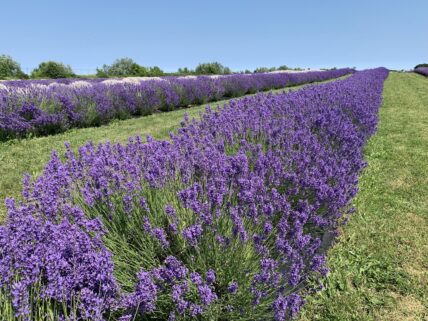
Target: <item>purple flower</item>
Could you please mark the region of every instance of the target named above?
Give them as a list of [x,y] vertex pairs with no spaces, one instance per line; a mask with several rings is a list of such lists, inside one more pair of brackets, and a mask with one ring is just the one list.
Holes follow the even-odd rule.
[[129,297],[128,306],[139,307],[139,311],[142,313],[152,312],[155,308],[157,297],[157,288],[155,284],[152,279],[151,274],[142,270],[138,273],[137,277],[138,279],[136,288],[134,293]]
[[[0,132],[4,132],[5,139],[24,136],[30,133],[37,135],[46,135],[62,132],[72,127],[82,127],[95,126],[108,123],[117,118],[121,119],[151,114],[158,110],[169,111],[181,107],[186,107],[191,104],[195,105],[230,97],[236,97],[249,93],[288,86],[335,78],[351,73],[353,70],[346,68],[339,70],[308,72],[296,74],[284,73],[258,73],[250,75],[226,75],[216,78],[200,76],[195,79],[175,77],[165,77],[160,81],[154,80],[129,82],[125,80],[110,79],[52,80],[31,80],[3,82],[0,91]],[[189,118],[186,113],[182,126],[190,124]],[[418,68],[417,72],[423,72],[423,68]],[[47,103],[50,108],[43,108]]]
[[163,249],[169,247],[169,242],[167,238],[167,236],[165,232],[162,228],[157,227],[153,228],[148,218],[146,216],[144,217],[143,218],[143,228],[145,232],[150,234],[154,236],[160,243]]
[[414,70],[415,72],[425,76],[428,76],[428,67],[419,67]]
[[237,292],[238,288],[238,283],[236,281],[232,281],[229,285],[227,289],[229,293],[234,294]]
[[247,234],[247,233],[244,226],[242,217],[239,214],[237,209],[236,208],[232,208],[234,209],[231,209],[231,217],[234,224],[234,226],[233,231],[234,235],[239,235],[240,239],[245,242],[248,239]]
[[30,310],[29,301],[29,295],[27,285],[22,280],[12,284],[12,302],[13,306],[16,311],[15,317],[22,317],[26,320],[30,320],[29,317]]
[[144,197],[140,197],[140,205],[146,212],[150,212],[150,208],[149,208],[145,198]]
[[213,284],[216,280],[216,275],[214,270],[210,269],[206,272],[206,282],[209,284]]
[[184,295],[188,292],[188,284],[184,281],[183,283],[174,285],[172,288],[172,299],[176,306],[176,308],[179,313],[180,314],[184,314],[185,312],[188,308],[190,304],[189,302],[184,299]]
[[163,248],[165,248],[169,247],[169,241],[167,240],[167,236],[165,232],[162,228],[155,228],[153,229],[152,230],[152,234],[158,239],[161,244]]
[[204,305],[209,305],[214,301],[218,298],[217,297],[216,293],[212,291],[212,290],[209,286],[205,284],[200,284],[202,285],[198,285],[198,292],[201,300]]
[[182,234],[186,241],[188,241],[190,245],[194,247],[197,246],[199,237],[202,235],[203,230],[201,225],[200,224],[196,224],[188,227],[183,230]]
[[191,304],[190,307],[190,315],[193,317],[195,317],[203,313],[203,310],[201,306],[196,304]]
[[164,266],[156,269],[152,270],[152,275],[157,279],[163,282],[173,284],[176,280],[179,281],[185,278],[188,273],[188,269],[184,266],[182,262],[172,256],[168,256],[164,262]]
[[287,320],[294,317],[300,309],[303,303],[303,301],[299,295],[295,294],[291,294],[287,297],[280,295],[278,297],[274,302],[273,307],[275,315],[275,320],[280,321]]
[[203,281],[203,280],[199,273],[193,272],[191,273],[190,274],[190,278],[192,282],[196,285],[202,285]]
[[172,218],[176,218],[176,212],[172,205],[166,205],[165,208],[165,212],[168,216]]
[[175,312],[171,311],[168,318],[168,321],[174,321],[176,320],[176,316]]

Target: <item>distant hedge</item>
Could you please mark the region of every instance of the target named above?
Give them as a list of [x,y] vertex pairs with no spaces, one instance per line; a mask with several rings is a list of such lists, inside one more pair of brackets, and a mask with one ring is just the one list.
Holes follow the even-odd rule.
[[428,67],[428,63],[421,63],[423,64],[419,64],[414,67],[414,69],[420,68],[423,67]]

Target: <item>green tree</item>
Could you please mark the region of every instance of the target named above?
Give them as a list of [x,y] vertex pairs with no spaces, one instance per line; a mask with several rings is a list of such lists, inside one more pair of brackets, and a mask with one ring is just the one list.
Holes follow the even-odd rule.
[[282,65],[278,67],[277,70],[289,70],[290,68],[289,67],[285,65]]
[[13,60],[11,56],[5,55],[0,55],[0,79],[19,78],[19,79],[28,78],[28,76],[23,72],[22,71],[20,66],[17,62]]
[[195,73],[204,75],[215,74],[219,75],[224,74],[231,74],[231,72],[230,68],[224,66],[218,62],[214,62],[210,63],[202,63],[197,66],[195,70]]
[[182,68],[179,68],[178,70],[178,74],[189,75],[187,74],[192,74],[195,72],[191,70],[190,70],[186,67]]
[[149,76],[155,77],[159,76],[163,76],[164,74],[164,73],[158,66],[148,67],[148,72]]
[[97,70],[97,76],[102,77],[118,77],[135,76],[139,76],[145,73],[145,70],[130,58],[121,58],[116,60],[110,65],[104,64],[102,68]]
[[31,78],[50,78],[54,79],[76,77],[75,73],[73,71],[69,65],[66,65],[60,62],[50,61],[40,63],[38,67],[34,69],[31,73]]
[[133,59],[129,58],[121,58],[116,60],[110,65],[105,65],[101,68],[97,69],[97,76],[105,78],[106,77],[125,77],[148,76],[161,76],[165,73],[157,66],[151,67],[143,67],[136,63]]
[[267,67],[258,67],[260,68],[256,68],[254,71],[254,73],[262,73],[275,71],[277,69],[274,67],[269,68]]

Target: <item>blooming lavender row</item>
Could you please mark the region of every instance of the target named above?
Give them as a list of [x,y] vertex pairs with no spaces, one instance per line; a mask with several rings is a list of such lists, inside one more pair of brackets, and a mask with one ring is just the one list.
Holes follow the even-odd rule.
[[428,76],[428,67],[420,67],[418,68],[417,68],[414,70],[415,72],[425,76]]
[[[357,191],[358,176],[364,165],[363,146],[376,129],[378,109],[382,98],[383,83],[389,73],[385,68],[358,72],[346,79],[277,95],[263,94],[231,101],[222,108],[207,110],[200,121],[184,119],[182,129],[168,141],[154,141],[149,137],[145,144],[139,137],[130,138],[128,145],[87,144],[74,153],[68,144],[64,162],[54,152],[42,175],[33,181],[28,175],[24,177],[23,203],[17,204],[9,198],[7,224],[0,227],[0,298],[5,302],[0,314],[10,310],[24,320],[36,320],[40,314],[51,315],[55,311],[55,320],[141,320],[145,319],[168,320],[289,320],[296,315],[304,302],[308,281],[326,274],[325,255],[326,235],[336,233],[338,227],[352,210],[350,202]],[[51,307],[49,312],[39,312],[46,306]]]
[[151,114],[159,110],[168,111],[182,107],[214,101],[229,97],[236,97],[255,92],[335,78],[351,73],[353,69],[342,69],[338,70],[297,73],[268,73],[247,75],[243,74],[214,77],[168,77],[145,80],[141,78],[83,80],[63,80],[55,81],[49,80],[11,81],[0,83],[0,141],[16,137],[23,137],[31,134],[36,136],[54,134],[76,127],[98,126],[109,122],[114,119],[124,119],[132,117]]

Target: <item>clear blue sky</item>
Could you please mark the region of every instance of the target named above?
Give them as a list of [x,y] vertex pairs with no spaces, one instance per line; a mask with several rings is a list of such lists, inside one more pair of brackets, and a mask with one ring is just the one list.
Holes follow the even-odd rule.
[[285,64],[292,67],[334,67],[355,66],[360,69],[369,67],[384,66],[397,69],[410,68],[421,62],[428,62],[428,0],[329,0],[235,1],[171,0],[167,1],[107,0],[0,0],[0,54],[7,54],[16,59],[27,72],[45,60],[61,61],[72,66],[79,73],[93,72],[95,68],[121,57],[129,57],[143,65],[157,65],[169,72],[185,66],[193,68],[200,62],[218,61],[234,70],[253,69],[260,66],[277,66]]

